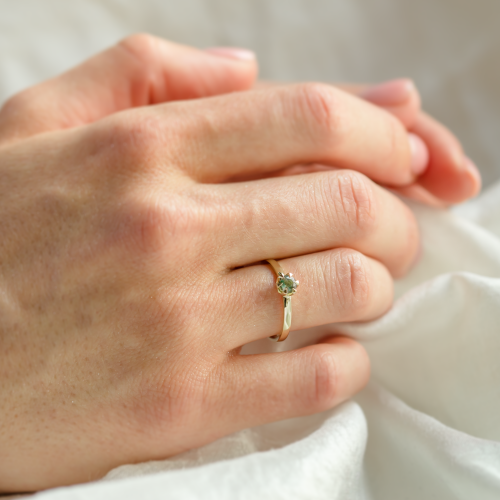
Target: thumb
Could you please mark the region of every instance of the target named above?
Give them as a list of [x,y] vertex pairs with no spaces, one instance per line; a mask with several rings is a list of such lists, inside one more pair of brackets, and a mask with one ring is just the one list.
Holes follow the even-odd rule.
[[173,100],[198,98],[251,88],[258,72],[254,53],[240,49],[216,48],[204,51],[172,43],[146,34],[138,34],[125,39],[113,47],[95,56],[71,70],[57,77],[30,88],[12,97],[5,105],[0,113],[0,136],[3,141],[13,140],[48,131],[69,128],[93,122],[110,114],[132,107],[150,105]]

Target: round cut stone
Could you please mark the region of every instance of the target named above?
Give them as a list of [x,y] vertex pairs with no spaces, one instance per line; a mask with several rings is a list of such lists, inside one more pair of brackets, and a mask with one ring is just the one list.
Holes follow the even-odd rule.
[[288,274],[283,276],[278,277],[277,282],[277,287],[280,294],[285,295],[290,295],[294,294],[297,289],[298,284],[294,277]]

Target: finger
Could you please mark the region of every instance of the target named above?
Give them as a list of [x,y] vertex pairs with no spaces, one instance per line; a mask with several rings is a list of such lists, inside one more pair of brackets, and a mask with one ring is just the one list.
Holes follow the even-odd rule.
[[443,209],[448,207],[449,205],[440,199],[431,194],[430,192],[417,183],[411,185],[397,188],[391,188],[392,191],[406,198],[413,200],[431,207]]
[[[348,90],[398,116],[409,129],[423,140],[429,153],[428,167],[417,182],[428,191],[428,195],[421,189],[409,190],[406,195],[413,198],[433,205],[441,199],[441,204],[458,203],[476,195],[479,191],[481,186],[480,174],[475,166],[465,156],[459,142],[448,129],[425,113],[415,109],[409,112],[409,120],[403,116],[408,110],[408,96],[418,96],[417,91],[411,91],[411,82],[407,79],[408,93],[405,100],[404,80],[397,80],[372,87],[362,86],[351,86]],[[398,101],[402,107],[397,106]]]
[[[399,185],[410,184],[421,171],[419,156],[411,155],[417,138],[409,136],[399,121],[385,111],[330,86],[319,84],[305,84],[225,96],[199,101],[170,105],[160,111],[174,117],[176,141],[183,154],[183,165],[190,175],[203,182],[220,182],[233,176],[256,172],[265,173],[300,163],[317,162],[360,171],[377,181]],[[416,149],[425,146],[417,144]],[[203,154],[203,162],[198,161]]]
[[166,101],[204,97],[250,88],[255,78],[257,69],[255,58],[251,52],[238,49],[214,49],[203,51],[169,42],[149,35],[134,35],[124,40],[114,47],[103,52],[64,74],[18,94],[7,102],[0,115],[0,133],[3,139],[28,136],[41,132],[72,127],[92,122],[110,114],[132,107],[161,103]]
[[[396,79],[376,85],[341,83],[332,83],[333,86],[345,92],[371,102],[371,103],[384,108],[399,119],[405,127],[409,127],[414,124],[420,110],[421,103],[419,93],[412,81],[408,79]],[[254,83],[254,89],[267,89],[284,85],[284,82],[260,80]]]
[[287,352],[238,356],[230,357],[220,371],[219,380],[220,393],[218,410],[228,424],[235,429],[250,427],[274,421],[321,412],[336,406],[350,398],[364,387],[368,381],[370,372],[369,359],[363,347],[353,340],[343,337],[332,337],[322,343]]
[[[282,260],[281,264],[286,273],[291,273],[299,282],[297,292],[292,298],[292,330],[299,330],[326,324],[351,321],[366,321],[374,319],[385,313],[391,306],[393,298],[393,281],[387,269],[379,262],[351,249],[339,248],[333,250]],[[281,333],[283,322],[283,301],[276,288],[276,276],[269,265],[257,265],[232,271],[224,280],[224,285],[234,299],[232,307],[229,311],[226,303],[220,305],[228,319],[224,342],[227,349],[231,349],[253,341]]]
[[[426,174],[423,178],[418,180],[421,187],[413,189],[402,188],[406,196],[434,206],[444,206],[451,203],[458,203],[476,195],[480,191],[481,183],[479,171],[471,161],[465,157],[459,142],[450,131],[427,115],[420,111],[420,97],[417,90],[411,81],[407,79],[400,79],[386,82],[373,86],[362,84],[336,84],[337,87],[351,94],[367,100],[373,104],[380,106],[398,118],[404,125],[422,139],[427,147],[429,158]],[[261,88],[269,87],[271,82],[258,82]]]
[[338,168],[318,163],[310,163],[306,164],[300,164],[263,174],[251,174],[235,176],[227,182],[246,182],[248,181],[264,179],[276,177],[282,177],[320,172],[339,170]]
[[433,195],[448,203],[459,203],[475,195],[480,191],[481,183],[480,175],[474,164],[465,157],[459,142],[444,126],[426,114],[422,113],[417,120],[412,129],[427,145],[430,157],[428,167],[423,175],[418,179],[418,183]]
[[381,107],[399,118],[407,128],[421,138],[426,145],[429,155],[428,165],[422,176],[418,178],[418,184],[422,187],[408,188],[401,188],[406,196],[433,206],[462,202],[478,193],[481,186],[480,174],[474,164],[464,156],[460,143],[448,129],[425,113],[420,111],[420,100],[417,90],[410,80],[403,79],[386,82],[375,86],[359,85],[339,85],[342,89]]
[[[394,275],[399,277],[407,272],[417,255],[419,246],[419,235],[417,223],[413,214],[402,201],[361,174],[353,171],[333,170],[309,174],[266,179],[249,182],[210,186],[210,196],[217,200],[219,225],[211,229],[217,241],[226,248],[223,265],[232,268],[270,258],[284,258],[339,247],[353,248],[384,263]],[[233,227],[229,233],[226,227]]]
[[410,128],[416,121],[419,115],[421,107],[421,102],[419,93],[412,81],[408,79],[398,79],[389,81],[376,85],[339,85],[340,88],[373,104],[381,107],[399,119],[406,128]]

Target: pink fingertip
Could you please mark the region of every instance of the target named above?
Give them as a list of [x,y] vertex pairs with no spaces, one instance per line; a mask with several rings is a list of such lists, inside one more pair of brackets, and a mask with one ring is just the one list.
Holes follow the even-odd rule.
[[408,133],[408,137],[410,146],[411,154],[411,170],[414,175],[417,176],[421,175],[427,169],[429,161],[429,153],[428,149],[426,145],[421,138],[416,135],[412,133]]
[[465,161],[466,173],[468,174],[472,188],[471,189],[471,196],[475,196],[480,191],[482,182],[480,173],[476,165],[472,162],[473,161],[466,156]]
[[412,81],[407,79],[399,79],[397,80],[393,80],[369,87],[361,93],[361,97],[377,105],[384,106],[396,106],[405,103],[415,91],[415,87]]
[[214,55],[236,60],[250,62],[256,59],[255,53],[249,50],[240,48],[228,47],[212,47],[204,49],[206,50],[204,51]]

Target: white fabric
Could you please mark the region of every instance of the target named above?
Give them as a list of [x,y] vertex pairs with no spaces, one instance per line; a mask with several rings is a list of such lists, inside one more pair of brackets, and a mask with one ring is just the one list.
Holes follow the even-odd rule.
[[[422,259],[410,275],[397,283],[397,300],[391,312],[377,321],[362,325],[333,325],[332,331],[343,332],[362,340],[372,358],[372,382],[355,400],[322,414],[249,429],[166,461],[124,466],[110,472],[102,482],[39,493],[44,499],[242,499],[443,500],[500,499],[500,184],[476,200],[450,213],[414,206],[421,225],[424,249]],[[0,0],[0,98],[60,71],[130,32],[142,30],[198,46],[239,45],[257,49],[265,77],[277,78],[373,81],[402,74],[415,77],[431,110],[459,133],[489,181],[500,177],[499,73],[494,71],[500,41],[495,26],[500,4],[487,1],[411,0],[217,0],[93,0]],[[298,347],[315,340],[295,331],[283,345],[261,341],[246,347],[246,352]]]

